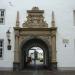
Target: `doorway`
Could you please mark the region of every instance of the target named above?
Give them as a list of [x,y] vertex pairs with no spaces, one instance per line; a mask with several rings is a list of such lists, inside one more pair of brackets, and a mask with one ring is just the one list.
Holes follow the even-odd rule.
[[23,69],[28,68],[32,68],[30,69],[34,68],[32,69],[36,68],[40,69],[39,68],[41,69],[50,67],[50,60],[51,62],[50,58],[51,60],[50,56],[50,52],[48,47],[45,42],[40,39],[34,39],[36,38],[28,40],[26,43],[25,42],[22,48],[22,65]]

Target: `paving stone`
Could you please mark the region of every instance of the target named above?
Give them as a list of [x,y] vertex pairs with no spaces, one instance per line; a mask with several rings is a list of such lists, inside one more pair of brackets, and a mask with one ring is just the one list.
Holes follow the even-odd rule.
[[0,75],[75,75],[75,71],[56,71],[44,70],[25,70],[23,71],[18,72],[8,71],[0,71]]

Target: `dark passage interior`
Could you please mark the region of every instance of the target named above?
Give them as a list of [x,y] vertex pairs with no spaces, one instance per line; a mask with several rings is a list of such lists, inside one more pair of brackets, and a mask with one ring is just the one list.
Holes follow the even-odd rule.
[[51,58],[50,57],[50,52],[48,47],[46,43],[40,39],[34,39],[36,38],[32,39],[31,39],[25,42],[22,47],[22,68],[25,69],[36,69],[34,68],[41,69],[46,69],[46,68],[50,67],[51,64],[50,63]]

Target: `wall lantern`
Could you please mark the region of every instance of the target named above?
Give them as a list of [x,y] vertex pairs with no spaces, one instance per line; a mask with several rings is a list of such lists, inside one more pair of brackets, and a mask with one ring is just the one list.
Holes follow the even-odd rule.
[[8,50],[12,50],[11,49],[10,41],[11,43],[10,36],[10,31],[9,30],[6,32],[7,36],[8,43],[7,48]]

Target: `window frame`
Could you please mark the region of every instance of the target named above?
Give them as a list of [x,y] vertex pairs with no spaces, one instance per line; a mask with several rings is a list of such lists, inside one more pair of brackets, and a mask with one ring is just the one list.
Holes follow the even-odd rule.
[[[4,25],[5,23],[5,9],[0,9],[0,18],[2,19],[3,17],[3,23],[0,23],[0,25]],[[1,11],[4,11],[4,16],[1,16]]]
[[3,58],[4,46],[4,40],[2,39],[0,39],[1,42],[2,40],[2,48],[0,45],[0,47],[2,50],[2,56],[0,58],[1,60]]

